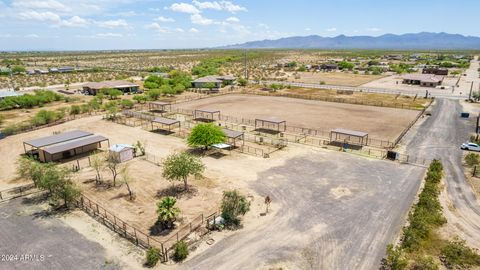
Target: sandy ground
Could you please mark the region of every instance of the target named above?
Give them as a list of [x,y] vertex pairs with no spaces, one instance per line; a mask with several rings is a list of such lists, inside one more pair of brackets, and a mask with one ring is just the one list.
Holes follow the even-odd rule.
[[390,243],[401,227],[404,218],[418,189],[424,168],[362,158],[340,153],[304,149],[293,153],[285,153],[287,159],[279,164],[276,160],[267,164],[260,162],[246,171],[245,179],[255,178],[247,182],[261,196],[270,195],[273,201],[272,210],[266,217],[259,216],[265,209],[254,210],[249,213],[252,217],[247,217],[244,229],[230,233],[212,234],[215,244],[211,246],[204,244],[182,265],[176,266],[182,269],[270,269],[275,266],[284,269],[377,269],[385,250],[386,244]]
[[351,86],[359,86],[373,81],[384,77],[380,75],[367,75],[348,73],[342,72],[297,72],[297,75],[291,74],[287,80],[293,82],[314,83],[318,83],[323,82],[326,84],[334,85]]
[[222,114],[237,117],[242,117],[252,119],[259,117],[274,117],[288,121],[286,125],[310,128],[321,130],[328,132],[332,129],[337,128],[344,128],[368,132],[372,138],[387,140],[394,140],[402,131],[415,117],[419,111],[368,106],[345,104],[278,97],[253,96],[249,95],[227,95],[179,104],[176,106],[186,109],[210,108],[220,110]]

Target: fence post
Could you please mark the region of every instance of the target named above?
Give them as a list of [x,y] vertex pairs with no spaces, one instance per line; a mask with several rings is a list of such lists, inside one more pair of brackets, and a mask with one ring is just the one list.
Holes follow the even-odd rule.
[[[476,175],[476,171],[477,167],[475,164],[473,171],[472,176],[475,176]],[[0,200],[1,198],[1,192],[0,194]]]

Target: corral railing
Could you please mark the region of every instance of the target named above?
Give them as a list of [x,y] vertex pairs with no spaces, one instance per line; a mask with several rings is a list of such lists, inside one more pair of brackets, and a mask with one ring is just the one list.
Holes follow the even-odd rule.
[[[245,91],[245,93],[264,96],[276,96],[294,98],[301,99],[322,101],[329,102],[342,103],[358,105],[374,106],[379,107],[388,107],[402,109],[418,110],[422,108],[415,106],[408,105],[401,103],[393,103],[378,101],[365,101],[352,98],[347,98],[349,99],[344,98],[332,97],[323,97],[311,95],[306,95],[286,93],[272,92],[267,92],[269,93],[264,92],[252,91]],[[367,91],[357,91],[360,92],[369,92]],[[391,92],[388,94],[392,94]]]
[[142,248],[147,249],[151,247],[155,247],[161,250],[162,262],[168,261],[168,257],[169,251],[174,247],[175,243],[184,239],[193,232],[199,229],[202,225],[206,224],[203,213],[195,218],[187,224],[181,227],[169,238],[163,241],[158,240],[139,229],[129,224],[97,203],[82,194],[77,201],[77,206],[91,216],[121,236]]

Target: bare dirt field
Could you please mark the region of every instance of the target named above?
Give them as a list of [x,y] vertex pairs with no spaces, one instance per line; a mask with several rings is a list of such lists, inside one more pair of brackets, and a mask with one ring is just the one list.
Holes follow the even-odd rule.
[[296,72],[296,75],[290,73],[287,80],[292,82],[313,83],[319,84],[317,83],[323,82],[326,84],[336,85],[351,86],[357,86],[368,83],[375,80],[385,77],[381,75],[367,75],[357,74],[342,72]]
[[273,97],[246,95],[226,95],[217,97],[199,100],[178,104],[177,106],[184,109],[196,109],[207,108],[220,110],[222,114],[231,116],[248,118],[253,119],[257,117],[274,117],[288,121],[286,125],[317,129],[327,131],[336,128],[344,128],[368,132],[372,138],[388,140],[394,140],[402,131],[415,117],[419,111],[379,107],[336,103],[296,99],[280,97]]

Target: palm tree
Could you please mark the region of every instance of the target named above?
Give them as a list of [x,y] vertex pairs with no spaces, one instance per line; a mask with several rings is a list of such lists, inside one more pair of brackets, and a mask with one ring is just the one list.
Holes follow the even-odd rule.
[[173,227],[173,223],[176,219],[177,215],[181,212],[179,208],[175,206],[176,202],[176,199],[172,197],[166,197],[157,203],[157,210],[158,218],[162,225],[163,230],[164,229],[169,229]]

